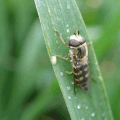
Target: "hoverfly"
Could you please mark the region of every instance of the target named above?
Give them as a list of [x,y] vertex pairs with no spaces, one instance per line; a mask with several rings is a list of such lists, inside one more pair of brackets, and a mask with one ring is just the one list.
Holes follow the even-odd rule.
[[88,52],[87,45],[92,44],[90,43],[87,44],[85,38],[82,36],[80,34],[78,30],[77,29],[75,34],[74,32],[74,34],[70,36],[70,39],[69,44],[66,44],[63,39],[62,37],[57,30],[54,31],[57,33],[64,44],[65,46],[70,48],[69,53],[67,58],[65,58],[59,55],[50,55],[52,56],[56,56],[66,60],[68,60],[70,56],[71,57],[72,65],[72,72],[69,72],[65,71],[69,74],[73,74],[74,80],[74,93],[75,91],[76,84],[78,85],[86,92],[88,91],[88,87],[91,76],[92,77],[90,73],[90,67],[88,57]]

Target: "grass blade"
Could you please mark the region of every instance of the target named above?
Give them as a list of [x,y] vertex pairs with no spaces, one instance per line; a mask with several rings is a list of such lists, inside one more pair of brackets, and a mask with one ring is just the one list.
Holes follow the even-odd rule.
[[[113,118],[108,100],[107,94],[105,89],[104,82],[102,78],[94,51],[92,45],[90,45],[88,49],[89,49],[89,57],[91,68],[91,73],[94,78],[98,81],[97,83],[93,82],[92,81],[92,86],[89,94],[85,94],[78,86],[77,88],[77,92],[76,96],[74,95],[73,90],[73,81],[73,77],[70,75],[66,74],[66,71],[72,71],[71,67],[70,62],[63,60],[62,61],[59,57],[57,60],[57,64],[53,66],[56,76],[60,86],[62,92],[69,112],[72,119],[77,120],[82,119],[89,120],[87,119],[98,120],[107,119],[112,120]],[[61,0],[54,0],[56,1],[48,0],[35,0],[35,2],[38,13],[41,23],[43,30],[45,40],[49,55],[56,55],[54,54],[60,55],[64,57],[66,57],[68,54],[69,49],[64,46],[58,35],[55,34],[55,29],[62,34],[62,36],[66,43],[70,42],[69,41],[69,36],[73,34],[75,31],[77,26],[80,31],[80,34],[86,38],[88,44],[90,41],[85,25],[79,10],[76,4],[75,0],[65,0],[67,1]]]

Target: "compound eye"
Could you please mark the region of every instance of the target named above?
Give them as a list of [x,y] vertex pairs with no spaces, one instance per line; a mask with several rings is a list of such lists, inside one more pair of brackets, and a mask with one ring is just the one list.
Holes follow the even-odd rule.
[[76,47],[80,45],[80,42],[76,40],[72,39],[69,41],[69,46],[71,46]]
[[82,36],[81,35],[82,39],[82,43],[85,43],[86,41],[84,37]]

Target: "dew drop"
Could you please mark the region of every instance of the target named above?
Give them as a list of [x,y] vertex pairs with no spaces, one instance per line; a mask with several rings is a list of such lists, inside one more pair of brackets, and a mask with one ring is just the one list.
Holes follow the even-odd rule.
[[68,96],[68,99],[71,99],[71,96]]
[[71,80],[71,84],[74,84],[73,80],[72,82]]
[[85,109],[88,109],[88,106],[86,106]]
[[91,115],[93,118],[95,116],[95,112],[94,111]]
[[77,108],[80,109],[81,107],[80,103],[78,106],[77,104]]
[[49,15],[50,13],[50,9],[48,9]]
[[67,86],[67,90],[70,90],[72,88],[68,87]]
[[85,120],[83,117],[81,120]]
[[68,32],[71,30],[67,29],[67,33]]
[[103,113],[102,116],[105,116],[105,113]]
[[56,41],[57,45],[59,43],[57,39]]
[[63,72],[60,72],[60,75],[63,76]]
[[70,5],[67,5],[67,9],[70,9]]
[[68,25],[67,23],[66,27],[70,26]]
[[57,61],[56,56],[52,56],[52,63],[55,65]]

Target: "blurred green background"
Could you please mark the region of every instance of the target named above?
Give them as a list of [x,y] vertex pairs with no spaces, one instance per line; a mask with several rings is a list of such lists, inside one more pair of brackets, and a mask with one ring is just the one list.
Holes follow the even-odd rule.
[[[62,95],[56,78],[53,71],[48,54],[46,48],[42,32],[42,29],[38,17],[34,2],[33,0],[20,0],[22,1],[14,0],[0,0],[0,120],[63,120],[70,120],[69,114],[67,109]],[[120,28],[120,1],[100,0],[76,0],[77,3],[81,11],[84,20],[88,30],[89,35],[92,41],[101,70],[105,83],[110,103],[115,120],[120,120],[120,97],[119,93],[120,89],[120,73]]]

